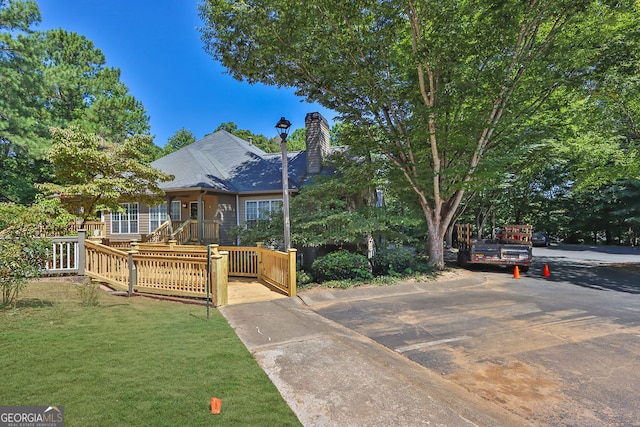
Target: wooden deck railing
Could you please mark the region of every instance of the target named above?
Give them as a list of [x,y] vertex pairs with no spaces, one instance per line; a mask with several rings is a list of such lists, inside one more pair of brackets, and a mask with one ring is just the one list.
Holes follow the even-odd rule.
[[137,269],[137,284],[133,287],[137,292],[156,293],[164,295],[170,295],[194,297],[205,297],[207,292],[207,257],[201,257],[169,256],[151,255],[139,253],[132,256]]
[[131,250],[135,250],[142,254],[152,256],[170,256],[191,257],[206,258],[207,254],[207,246],[187,245],[180,245],[175,243],[175,241],[169,241],[168,243],[160,244],[133,242],[129,245]]
[[224,246],[219,249],[229,253],[229,275],[239,277],[258,277],[258,269],[259,247]]
[[[174,231],[171,237],[171,240],[175,240],[180,244],[184,244],[190,242],[192,238],[192,228],[191,223],[192,225],[193,220],[187,220],[178,226]],[[197,236],[197,232],[195,235]]]
[[261,251],[260,262],[261,267],[258,278],[286,292],[290,296],[296,296],[296,249],[290,249],[288,253],[267,250],[260,247]]
[[85,262],[85,274],[94,279],[102,281],[109,284],[118,290],[128,290],[130,281],[129,257],[127,252],[87,240],[85,244],[86,261]]
[[133,243],[124,250],[107,246],[90,240],[85,239],[85,232],[81,230],[79,236],[58,239],[52,248],[50,262],[44,269],[48,273],[74,272],[85,274],[93,279],[107,283],[115,289],[131,293],[135,291],[169,295],[205,298],[208,294],[216,306],[227,304],[227,276],[254,277],[280,289],[290,296],[296,296],[296,252],[294,248],[287,253],[269,250],[260,246],[254,247],[242,247],[210,245],[206,246],[190,246],[170,244]]
[[165,242],[169,240],[171,235],[170,233],[171,227],[170,229],[171,221],[166,221],[157,228],[150,233],[147,237],[146,241],[152,243]]
[[104,222],[96,221],[86,221],[83,223],[78,221],[69,225],[69,232],[77,233],[79,229],[84,229],[88,238],[93,237],[106,237],[106,225]]
[[260,243],[255,247],[247,247],[225,246],[220,247],[219,249],[229,253],[229,275],[243,277],[255,277],[285,292],[288,296],[292,297],[296,295],[296,257],[297,251],[294,249],[289,249],[288,253],[271,250],[263,247]]
[[205,298],[209,296],[215,306],[227,304],[227,253],[215,251],[211,253],[193,250],[186,252],[174,249],[173,253],[151,248],[162,245],[141,244],[143,251],[134,250],[124,251],[86,240],[86,275],[94,279],[102,281],[121,291],[151,293],[165,295]]

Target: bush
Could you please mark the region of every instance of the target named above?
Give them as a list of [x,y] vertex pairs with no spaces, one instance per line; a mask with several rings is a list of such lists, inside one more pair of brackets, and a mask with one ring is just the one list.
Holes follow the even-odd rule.
[[296,271],[296,278],[297,286],[303,286],[313,282],[313,279],[311,275],[304,270],[300,269]]
[[315,280],[320,283],[333,280],[348,280],[367,281],[372,279],[369,262],[365,256],[345,251],[337,251],[317,259],[312,263],[311,272]]
[[13,305],[15,307],[18,295],[23,288],[27,281],[39,278],[46,259],[47,250],[50,245],[50,241],[45,239],[39,239],[23,236],[17,237],[7,237],[0,239],[0,290],[1,296],[0,305],[5,306]]
[[401,248],[379,249],[371,260],[372,269],[375,276],[409,274],[416,270],[417,263],[416,256],[409,250]]
[[100,297],[100,287],[97,283],[92,283],[89,279],[89,281],[83,284],[78,288],[82,306],[98,306]]

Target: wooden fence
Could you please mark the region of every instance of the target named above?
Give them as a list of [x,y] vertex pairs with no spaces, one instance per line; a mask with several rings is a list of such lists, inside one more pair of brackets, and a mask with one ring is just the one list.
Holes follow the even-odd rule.
[[68,273],[85,274],[93,279],[107,283],[115,289],[130,292],[140,292],[202,298],[210,297],[216,306],[228,304],[227,294],[228,276],[255,277],[283,291],[290,296],[296,296],[296,252],[294,248],[287,253],[274,251],[264,248],[260,244],[256,247],[176,245],[174,241],[169,244],[160,244],[132,242],[126,247],[111,247],[89,240],[85,240],[85,232],[81,230],[77,236],[54,239],[52,255],[44,269],[45,273]]

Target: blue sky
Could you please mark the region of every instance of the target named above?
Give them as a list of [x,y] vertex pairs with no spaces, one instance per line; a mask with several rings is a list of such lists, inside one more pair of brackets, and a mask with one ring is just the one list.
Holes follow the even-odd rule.
[[241,83],[226,75],[223,67],[204,52],[198,29],[203,25],[198,16],[196,0],[127,0],[37,0],[42,14],[42,23],[35,29],[42,30],[60,28],[82,34],[105,54],[108,66],[121,69],[121,79],[128,87],[132,95],[142,102],[150,118],[151,132],[157,145],[163,146],[169,137],[182,127],[192,130],[198,140],[222,123],[233,122],[241,129],[247,129],[256,134],[262,134],[270,138],[277,136],[274,126],[282,115],[292,122],[292,130],[304,127],[304,117],[307,112],[320,111],[332,125],[335,113],[316,104],[309,104],[293,94],[293,90]]

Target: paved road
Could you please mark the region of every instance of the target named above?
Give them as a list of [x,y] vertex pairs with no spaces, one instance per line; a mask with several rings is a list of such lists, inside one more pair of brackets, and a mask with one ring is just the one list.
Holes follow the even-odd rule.
[[[607,268],[602,263],[639,261],[638,252],[619,254],[581,247],[561,248],[534,248],[535,264],[517,280],[508,272],[496,268],[476,269],[466,273],[482,281],[470,280],[468,285],[451,286],[449,282],[432,283],[422,292],[409,295],[392,295],[366,299],[331,300],[309,306],[317,313],[373,340],[403,356],[422,365],[490,402],[495,403],[536,425],[571,425],[590,426],[613,425],[640,425],[640,308],[640,275]],[[544,264],[550,265],[551,278],[541,277]]]

